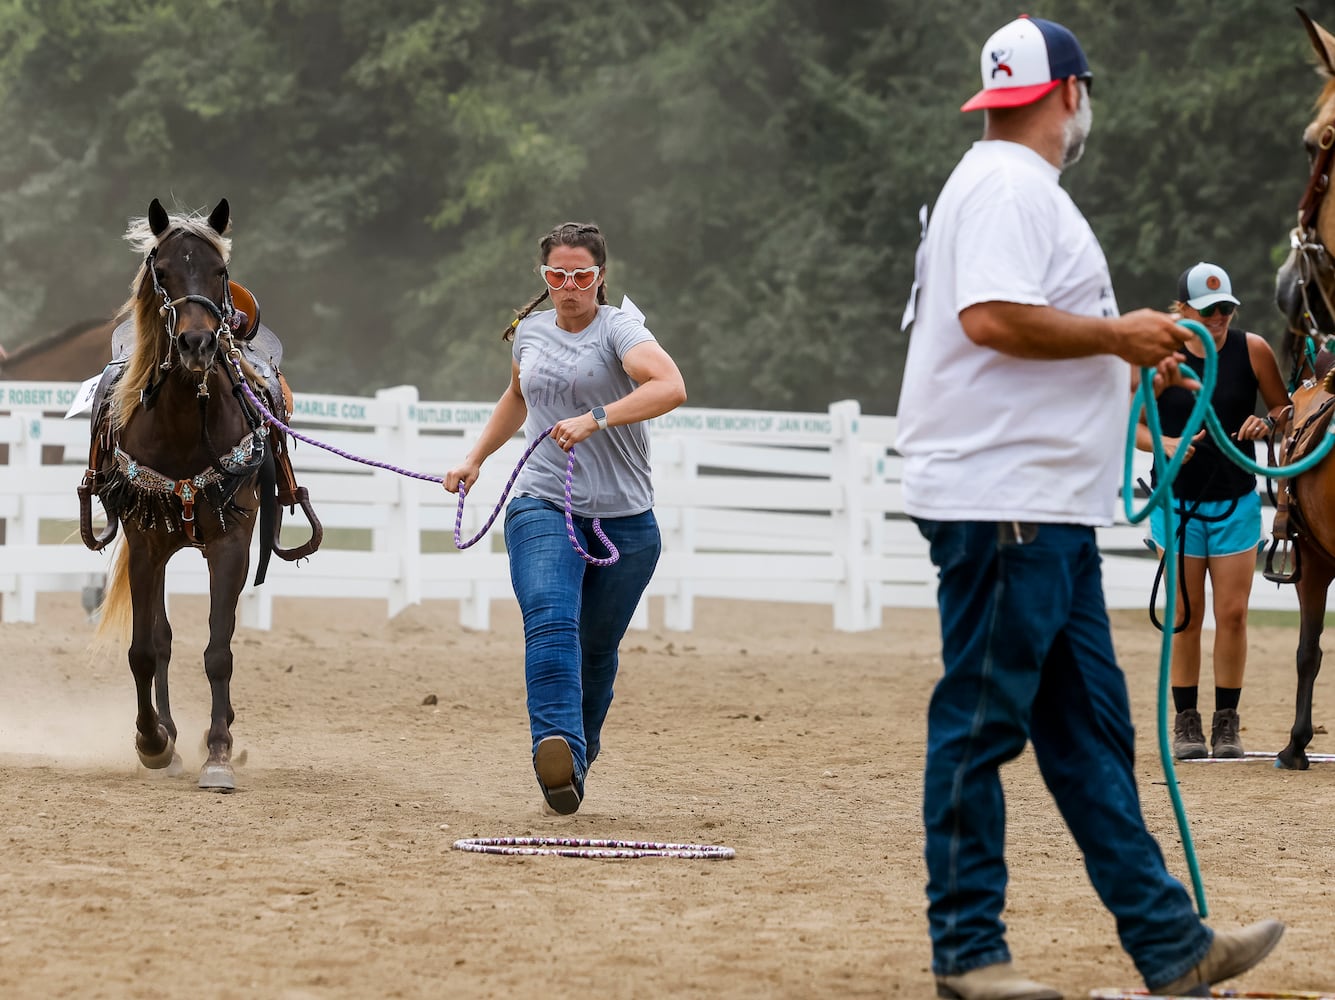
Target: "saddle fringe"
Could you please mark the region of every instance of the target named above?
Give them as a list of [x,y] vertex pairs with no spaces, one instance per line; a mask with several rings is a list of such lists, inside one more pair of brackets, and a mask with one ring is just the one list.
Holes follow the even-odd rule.
[[[146,529],[165,523],[169,530],[183,530],[193,545],[202,544],[194,530],[193,505],[200,492],[207,494],[223,531],[227,531],[226,509],[230,499],[248,473],[229,482],[198,483],[190,492],[189,503],[179,488],[168,494],[138,489],[115,460],[118,450],[117,422],[114,416],[117,383],[125,376],[124,360],[108,365],[99,388],[92,415],[88,464],[76,491],[80,505],[79,525],[81,540],[92,551],[103,551],[116,537],[121,519],[134,518]],[[296,561],[317,551],[323,541],[323,528],[312,507],[307,490],[297,483],[284,434],[268,427],[275,474],[268,487],[275,494],[261,500],[274,505],[274,515],[263,539],[265,563],[270,552],[287,561]],[[310,527],[311,535],[303,544],[287,549],[277,545],[284,505],[293,513],[299,506]],[[292,408],[291,390],[281,372],[277,372],[278,396],[275,400],[268,384],[255,372],[248,360],[242,357],[243,376],[269,399],[269,405],[286,415]],[[107,528],[99,535],[93,531],[92,496],[99,497],[107,514]],[[263,583],[262,569],[255,584]]]

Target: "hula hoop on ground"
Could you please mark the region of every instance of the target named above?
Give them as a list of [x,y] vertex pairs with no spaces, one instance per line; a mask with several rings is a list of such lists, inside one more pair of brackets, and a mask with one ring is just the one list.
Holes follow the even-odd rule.
[[455,841],[452,848],[468,852],[507,855],[535,855],[573,857],[591,859],[630,859],[652,857],[665,857],[710,860],[726,860],[734,858],[735,850],[726,846],[573,838],[543,837],[502,837],[498,838],[467,838]]
[[[1211,992],[1210,996],[1216,998],[1237,998],[1237,1000],[1335,1000],[1335,994],[1323,992],[1301,991],[1237,991],[1226,989],[1216,989]],[[1095,989],[1090,992],[1090,1000],[1161,1000],[1160,995],[1141,990]]]

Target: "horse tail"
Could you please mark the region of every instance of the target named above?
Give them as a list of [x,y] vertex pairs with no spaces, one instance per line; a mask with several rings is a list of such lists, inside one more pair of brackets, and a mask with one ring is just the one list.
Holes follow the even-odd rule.
[[100,616],[95,637],[100,640],[116,640],[127,642],[130,636],[132,627],[132,609],[130,587],[128,546],[122,543],[117,548],[108,577],[105,597],[99,610]]

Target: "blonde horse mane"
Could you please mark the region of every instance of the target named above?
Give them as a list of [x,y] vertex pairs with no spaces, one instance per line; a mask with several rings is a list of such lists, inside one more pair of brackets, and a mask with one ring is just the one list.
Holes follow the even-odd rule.
[[131,219],[124,238],[143,259],[130,284],[130,297],[121,308],[117,318],[131,317],[135,332],[134,345],[125,375],[117,383],[111,408],[113,427],[119,431],[140,404],[140,393],[150,383],[155,369],[166,353],[166,334],[164,322],[158,311],[161,303],[155,293],[147,267],[147,255],[168,237],[183,233],[192,235],[212,245],[220,254],[225,265],[230,261],[231,238],[216,232],[201,212],[169,214],[169,223],[161,238],[154,235],[147,216]]

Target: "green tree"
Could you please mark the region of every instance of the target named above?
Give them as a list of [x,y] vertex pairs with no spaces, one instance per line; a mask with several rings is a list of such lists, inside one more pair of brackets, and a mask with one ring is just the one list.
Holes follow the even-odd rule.
[[[501,330],[540,286],[533,272],[538,237],[568,218],[598,221],[610,238],[612,299],[629,292],[683,369],[695,404],[818,409],[834,398],[858,397],[869,412],[893,412],[906,341],[897,324],[912,277],[918,206],[931,202],[983,121],[956,109],[977,86],[979,50],[985,37],[1016,14],[1010,3],[894,0],[820,5],[799,0],[689,0],[639,5],[597,0],[559,11],[531,0],[21,0],[0,2],[0,342],[15,344],[116,308],[136,265],[119,236],[155,195],[180,207],[206,208],[225,195],[234,205],[234,277],[250,287],[287,346],[287,371],[300,388],[355,392],[411,381],[428,397],[495,398],[509,367]],[[1122,308],[1167,305],[1179,271],[1202,257],[1230,269],[1250,328],[1276,336],[1272,275],[1307,174],[1298,139],[1318,89],[1298,19],[1262,0],[1151,6],[1147,0],[1052,0],[1044,13],[1079,33],[1095,70],[1095,130],[1086,157],[1064,180],[1104,243]]]

